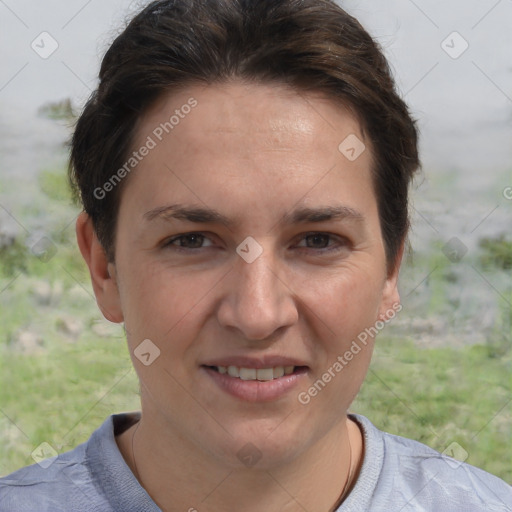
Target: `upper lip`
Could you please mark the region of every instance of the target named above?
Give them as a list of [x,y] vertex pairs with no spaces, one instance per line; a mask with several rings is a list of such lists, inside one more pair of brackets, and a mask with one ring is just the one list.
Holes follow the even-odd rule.
[[234,366],[238,367],[259,369],[292,366],[308,366],[305,362],[298,359],[288,357],[273,355],[268,355],[257,358],[253,357],[235,356],[221,357],[210,360],[207,362],[203,363],[203,366],[220,366],[225,367]]

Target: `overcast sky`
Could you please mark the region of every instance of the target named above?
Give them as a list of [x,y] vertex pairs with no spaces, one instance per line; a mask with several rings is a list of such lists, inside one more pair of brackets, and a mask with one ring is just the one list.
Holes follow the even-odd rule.
[[[496,169],[511,168],[512,154],[512,0],[353,0],[340,3],[359,19],[383,46],[393,66],[400,89],[420,122],[422,133],[422,152],[424,162],[433,168]],[[0,43],[2,47],[0,73],[0,118],[21,119],[22,112],[33,111],[42,103],[70,97],[76,102],[83,102],[95,86],[100,58],[128,15],[147,2],[122,0],[3,0],[0,4]],[[43,32],[48,32],[59,46],[48,59],[42,59],[31,47],[31,43]]]

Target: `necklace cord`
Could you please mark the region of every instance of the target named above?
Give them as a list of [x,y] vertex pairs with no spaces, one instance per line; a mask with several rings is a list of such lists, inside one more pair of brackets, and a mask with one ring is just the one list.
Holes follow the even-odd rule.
[[[335,512],[338,507],[342,504],[350,487],[351,482],[353,478],[352,457],[352,448],[349,435],[348,437],[349,453],[349,466],[348,471],[347,478],[343,487],[341,494],[334,507],[333,512]],[[141,486],[142,484],[138,470],[135,456],[134,445],[134,441],[135,435],[140,425],[140,420],[136,426],[131,437],[131,456],[136,477]]]
[[135,475],[140,484],[142,485],[136,462],[134,447],[134,440],[135,434],[137,431],[140,425],[140,421],[138,421],[136,426],[133,432],[131,439],[131,457],[132,459],[135,472]]

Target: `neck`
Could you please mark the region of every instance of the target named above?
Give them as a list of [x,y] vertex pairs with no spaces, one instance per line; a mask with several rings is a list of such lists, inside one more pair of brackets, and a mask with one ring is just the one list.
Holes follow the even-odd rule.
[[161,434],[143,416],[139,422],[117,437],[118,446],[131,470],[151,497],[164,512],[183,510],[217,512],[242,508],[247,512],[269,510],[322,512],[335,510],[341,503],[354,483],[362,461],[363,447],[361,433],[358,426],[348,418],[292,461],[275,467],[259,470],[255,467],[249,468],[236,468],[221,465],[217,460],[178,437],[167,431]]

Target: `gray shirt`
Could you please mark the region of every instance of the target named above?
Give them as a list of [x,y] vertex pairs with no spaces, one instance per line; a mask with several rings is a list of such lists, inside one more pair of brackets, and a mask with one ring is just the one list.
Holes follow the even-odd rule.
[[[359,512],[430,511],[435,512],[512,511],[512,487],[491,474],[443,455],[418,442],[380,431],[364,416],[350,415],[360,426],[364,436],[364,459],[359,477],[354,487],[337,512]],[[156,512],[160,510],[141,486],[125,462],[116,444],[115,437],[139,419],[136,413],[112,415],[92,434],[89,440],[74,449],[42,463],[23,468],[0,480],[0,512],[62,512],[67,511],[86,512]]]

